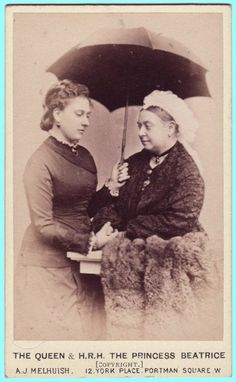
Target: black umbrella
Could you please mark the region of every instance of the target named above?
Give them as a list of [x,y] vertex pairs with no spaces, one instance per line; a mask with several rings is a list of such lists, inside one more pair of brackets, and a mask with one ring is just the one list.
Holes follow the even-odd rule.
[[60,79],[70,79],[87,85],[90,91],[90,96],[104,105],[111,111],[126,106],[121,157],[123,161],[129,105],[141,105],[145,96],[155,89],[162,90],[170,90],[182,98],[197,96],[210,96],[205,77],[206,70],[199,61],[186,47],[174,40],[165,37],[161,34],[155,34],[141,27],[132,29],[109,29],[105,28],[95,33],[83,43],[74,47],[49,67],[47,71],[54,73]]

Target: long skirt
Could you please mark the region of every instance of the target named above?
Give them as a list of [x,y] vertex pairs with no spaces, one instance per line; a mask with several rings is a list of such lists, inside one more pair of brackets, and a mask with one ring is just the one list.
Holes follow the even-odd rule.
[[99,277],[91,275],[80,275],[78,265],[70,267],[54,268],[24,265],[20,264],[16,269],[14,289],[14,340],[95,340],[104,339],[105,333],[105,316],[103,295]]

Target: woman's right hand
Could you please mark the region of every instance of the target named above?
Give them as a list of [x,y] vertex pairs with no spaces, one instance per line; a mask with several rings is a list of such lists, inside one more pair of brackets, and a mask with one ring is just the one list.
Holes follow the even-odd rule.
[[121,162],[117,162],[114,166],[112,170],[111,176],[111,180],[118,188],[122,187],[125,183],[130,177],[128,173],[128,164],[129,163],[125,162],[122,164],[119,163]]
[[117,236],[118,234],[118,230],[114,230],[110,222],[106,222],[102,227],[96,234],[96,248],[99,249],[100,249],[111,240]]
[[109,179],[105,184],[109,189],[112,195],[116,196],[119,194],[119,190],[126,182],[130,177],[130,175],[128,173],[128,164],[129,163],[125,162],[122,164],[121,165],[118,161],[114,166],[111,173],[111,177]]

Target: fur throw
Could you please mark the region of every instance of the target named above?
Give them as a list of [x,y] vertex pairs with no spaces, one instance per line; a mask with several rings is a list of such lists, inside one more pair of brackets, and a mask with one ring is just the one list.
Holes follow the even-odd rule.
[[142,332],[143,328],[143,322],[144,318],[143,314],[145,306],[144,285],[145,257],[145,242],[141,239],[137,239],[132,242],[121,234],[120,236],[107,244],[105,248],[102,262],[101,275],[105,298],[105,306],[107,317],[107,331],[109,339],[141,339],[143,336]]
[[151,236],[145,241],[141,239],[129,240],[122,234],[106,245],[102,261],[101,278],[105,296],[105,306],[107,318],[107,327],[108,339],[114,339],[139,340],[143,339],[154,340],[208,340],[218,338],[220,330],[217,324],[219,317],[219,304],[216,304],[216,298],[219,291],[216,268],[216,262],[212,253],[209,249],[207,235],[201,232],[187,233],[182,237],[174,237],[169,240],[164,240],[156,236]]

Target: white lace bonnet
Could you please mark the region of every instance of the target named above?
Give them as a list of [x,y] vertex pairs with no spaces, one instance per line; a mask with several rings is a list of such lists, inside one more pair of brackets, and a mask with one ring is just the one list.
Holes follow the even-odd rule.
[[189,153],[193,158],[198,166],[200,171],[202,172],[202,168],[197,152],[191,147],[190,143],[194,141],[197,129],[198,129],[198,123],[193,113],[188,106],[185,101],[170,91],[163,91],[155,90],[144,98],[142,109],[147,109],[150,107],[159,107],[166,111],[170,116],[174,119],[178,126],[178,139],[184,146]]

